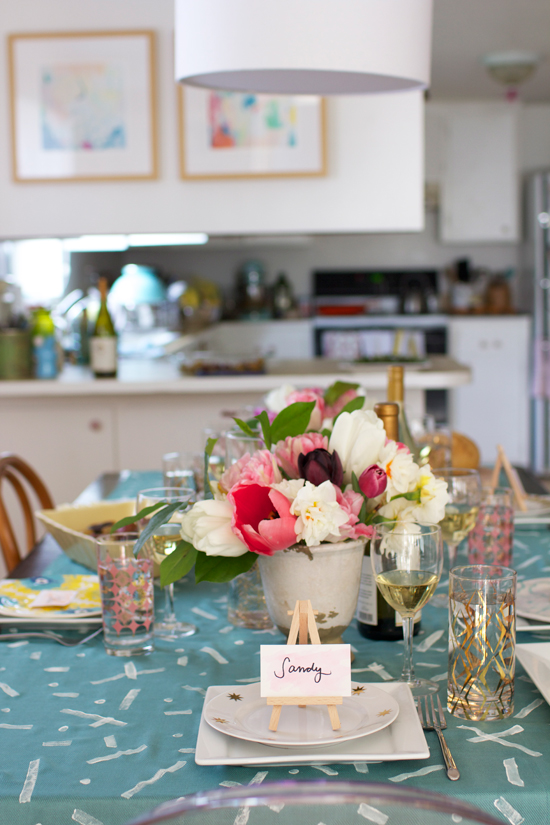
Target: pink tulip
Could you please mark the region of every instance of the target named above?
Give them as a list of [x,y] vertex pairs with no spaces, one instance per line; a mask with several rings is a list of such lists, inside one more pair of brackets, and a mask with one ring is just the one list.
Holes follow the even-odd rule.
[[252,552],[265,555],[272,555],[277,551],[286,549],[296,542],[295,524],[297,519],[290,512],[290,501],[278,491],[255,483],[236,484],[227,497],[233,506],[232,531]]
[[274,453],[277,460],[280,465],[289,478],[296,479],[300,477],[300,471],[298,465],[298,461],[300,454],[306,455],[310,452],[316,449],[322,449],[327,450],[328,446],[328,438],[318,433],[312,432],[300,436],[292,437],[288,437],[283,441],[281,441],[276,444]]
[[367,498],[374,498],[380,495],[386,490],[387,484],[387,476],[385,471],[377,465],[373,464],[363,471],[359,479],[359,486],[361,490]]
[[348,538],[352,539],[356,539],[363,536],[368,538],[372,538],[375,529],[370,525],[366,525],[359,521],[359,514],[364,500],[361,495],[350,490],[343,493],[336,487],[337,501],[341,508],[348,516],[348,522],[339,528],[342,539]]

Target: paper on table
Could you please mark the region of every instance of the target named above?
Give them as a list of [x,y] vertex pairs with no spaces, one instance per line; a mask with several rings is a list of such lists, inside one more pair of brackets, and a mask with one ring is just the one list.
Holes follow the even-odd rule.
[[545,642],[541,643],[521,644],[516,645],[516,651],[517,657],[548,703],[550,704],[550,643]]

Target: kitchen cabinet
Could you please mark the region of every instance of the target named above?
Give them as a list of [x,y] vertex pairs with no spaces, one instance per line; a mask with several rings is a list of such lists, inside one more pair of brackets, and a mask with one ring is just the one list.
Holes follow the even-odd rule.
[[454,430],[461,432],[474,440],[480,449],[482,465],[491,465],[496,461],[496,444],[502,445],[513,463],[524,466],[529,465],[529,448],[530,416],[529,401],[531,321],[528,316],[515,316],[493,317],[482,316],[478,317],[452,317],[449,322],[449,337],[450,355],[471,368],[472,383],[450,390],[450,423]]
[[429,145],[438,159],[439,168],[434,171],[439,176],[440,196],[440,239],[447,243],[480,242],[516,242],[520,239],[518,135],[519,107],[511,103],[489,102],[478,103],[433,104],[430,108],[428,121]]

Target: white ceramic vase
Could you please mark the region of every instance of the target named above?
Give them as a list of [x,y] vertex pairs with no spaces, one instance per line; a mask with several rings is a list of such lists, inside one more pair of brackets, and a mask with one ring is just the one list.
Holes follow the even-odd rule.
[[260,555],[258,560],[268,611],[273,622],[283,634],[288,635],[292,616],[287,613],[293,611],[297,600],[310,600],[314,610],[319,611],[316,620],[322,643],[340,643],[342,634],[354,616],[358,597],[365,543],[365,538],[355,540],[321,544],[313,547],[297,545],[269,556]]

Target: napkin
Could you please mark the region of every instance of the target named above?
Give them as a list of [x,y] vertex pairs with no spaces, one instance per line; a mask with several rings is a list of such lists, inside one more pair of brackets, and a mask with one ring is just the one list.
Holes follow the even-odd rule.
[[550,704],[550,642],[538,643],[522,644],[516,645],[516,649],[517,657],[548,703]]

